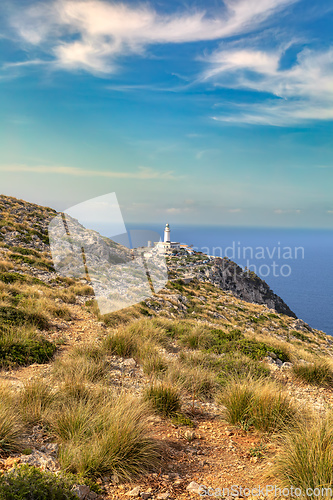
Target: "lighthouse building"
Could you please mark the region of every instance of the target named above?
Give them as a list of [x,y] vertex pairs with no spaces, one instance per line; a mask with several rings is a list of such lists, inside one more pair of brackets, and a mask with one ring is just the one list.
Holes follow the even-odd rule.
[[173,250],[179,250],[180,248],[180,243],[178,242],[172,242],[171,240],[170,231],[170,227],[168,223],[167,223],[165,227],[164,234],[164,240],[163,242],[161,241],[156,244],[156,248],[157,247],[159,252],[168,253],[172,251]]

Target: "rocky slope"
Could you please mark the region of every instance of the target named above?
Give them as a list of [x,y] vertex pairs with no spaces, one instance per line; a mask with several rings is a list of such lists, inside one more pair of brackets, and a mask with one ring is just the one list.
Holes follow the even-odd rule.
[[[50,235],[48,229],[52,219],[52,236],[54,240],[59,242],[53,252],[53,260],[63,276],[73,276],[74,272],[79,272],[81,278],[85,278],[85,271],[81,258],[81,247],[83,246],[92,272],[100,279],[101,275],[109,273],[113,282],[117,278],[120,290],[123,285],[116,272],[117,267],[107,265],[130,262],[132,257],[130,251],[124,247],[101,237],[96,232],[84,230],[81,225],[69,220],[64,226],[62,217],[55,210],[1,195],[0,200],[0,242],[9,247],[19,246],[24,248],[42,251],[50,255],[49,239]],[[235,297],[253,303],[264,304],[280,313],[296,318],[296,316],[279,296],[275,294],[265,282],[252,272],[244,271],[235,263],[226,258],[216,258],[207,260],[206,256],[198,253],[191,257],[184,254],[168,259],[169,273],[170,277],[195,277],[201,281],[212,283],[223,290],[232,292]],[[76,238],[80,234],[80,244],[76,245],[69,260],[64,258],[70,245],[66,239],[66,231],[73,238],[68,229],[69,222],[71,231]],[[80,262],[73,260],[73,255],[77,255]],[[189,259],[192,264],[189,268]],[[98,268],[98,272],[92,270]]]
[[[123,355],[99,352],[106,367],[102,381],[89,381],[86,385],[89,389],[112,390],[140,397],[154,376],[160,377],[167,370],[180,369],[183,377],[191,376],[189,386],[182,392],[182,410],[191,420],[192,428],[155,415],[149,417],[149,428],[153,437],[162,444],[163,460],[158,469],[132,482],[121,482],[116,474],[104,474],[98,479],[104,500],[123,500],[134,497],[160,500],[198,498],[196,483],[216,488],[239,484],[249,487],[264,483],[264,475],[276,452],[276,443],[268,437],[226,424],[222,419],[222,410],[212,397],[217,381],[232,369],[257,369],[277,382],[305,409],[310,407],[321,416],[333,403],[333,388],[308,386],[296,380],[291,369],[298,363],[310,364],[318,355],[332,358],[331,338],[291,315],[259,278],[244,275],[233,262],[226,270],[218,259],[204,263],[206,256],[196,255],[184,265],[187,257],[169,258],[170,281],[164,289],[139,304],[101,317],[86,278],[76,279],[59,277],[53,268],[48,245],[47,225],[56,214],[53,210],[1,196],[0,277],[0,340],[3,326],[24,320],[20,328],[25,328],[27,322],[56,347],[56,358],[31,364],[29,360],[22,366],[3,366],[0,372],[1,384],[9,386],[18,394],[25,390],[27,382],[49,383],[53,389],[62,382],[51,378],[55,362],[87,344],[99,348],[106,337],[126,332],[139,341],[148,333],[145,357],[135,350]],[[60,470],[58,444],[45,426],[37,423],[24,434],[28,454],[20,452],[0,456],[0,469],[8,470],[16,463],[27,463],[54,471]],[[78,490],[83,500],[94,500],[98,496],[85,487]],[[202,394],[191,387],[202,380],[204,389]],[[202,355],[206,366],[195,366],[195,358]],[[266,299],[264,304],[255,303]]]

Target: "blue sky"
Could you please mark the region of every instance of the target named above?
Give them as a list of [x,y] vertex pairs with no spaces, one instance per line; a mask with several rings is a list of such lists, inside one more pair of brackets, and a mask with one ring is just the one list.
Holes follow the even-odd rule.
[[0,60],[0,192],[63,210],[83,201],[115,191],[126,222],[191,223],[251,226],[333,227],[333,42],[332,38],[333,6],[331,0],[235,0],[126,2],[94,0],[57,0],[53,1],[9,0],[1,3]]

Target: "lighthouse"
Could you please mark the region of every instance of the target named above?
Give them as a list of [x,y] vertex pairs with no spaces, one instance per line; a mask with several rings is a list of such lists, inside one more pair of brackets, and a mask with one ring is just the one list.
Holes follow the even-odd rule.
[[169,243],[171,242],[170,237],[170,228],[168,223],[167,222],[164,232],[164,243]]
[[160,241],[155,243],[155,247],[156,247],[158,252],[166,254],[170,253],[174,250],[179,250],[180,248],[180,243],[178,242],[173,242],[171,241],[170,230],[169,224],[167,223],[164,230],[164,241]]

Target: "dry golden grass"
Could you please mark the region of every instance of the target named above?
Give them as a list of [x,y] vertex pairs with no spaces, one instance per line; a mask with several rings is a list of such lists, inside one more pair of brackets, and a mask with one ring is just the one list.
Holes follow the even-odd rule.
[[[278,479],[281,485],[288,488],[291,484],[296,488],[301,488],[305,494],[307,488],[333,488],[333,415],[331,410],[325,417],[313,416],[311,420],[299,422],[292,430],[281,435],[279,440],[280,450],[271,471]],[[313,498],[313,494],[308,494],[307,498]],[[316,496],[325,496],[325,492]]]
[[146,404],[130,397],[121,395],[110,404],[96,405],[89,403],[85,404],[81,403],[64,413],[59,414],[58,420],[55,420],[55,431],[62,443],[59,454],[59,461],[64,469],[72,472],[76,472],[93,477],[116,473],[119,477],[128,479],[144,473],[158,466],[160,453],[157,443],[150,437],[147,425],[147,421],[150,411]]
[[301,417],[299,409],[284,390],[271,380],[263,379],[254,379],[250,377],[246,379],[235,379],[230,381],[223,390],[217,400],[225,407],[224,414],[225,419],[230,423],[240,425],[247,430],[253,427],[264,432],[278,432],[288,427],[292,427]]
[[13,269],[14,267],[13,263],[11,261],[7,260],[2,260],[1,258],[0,263],[0,272],[6,272]]

